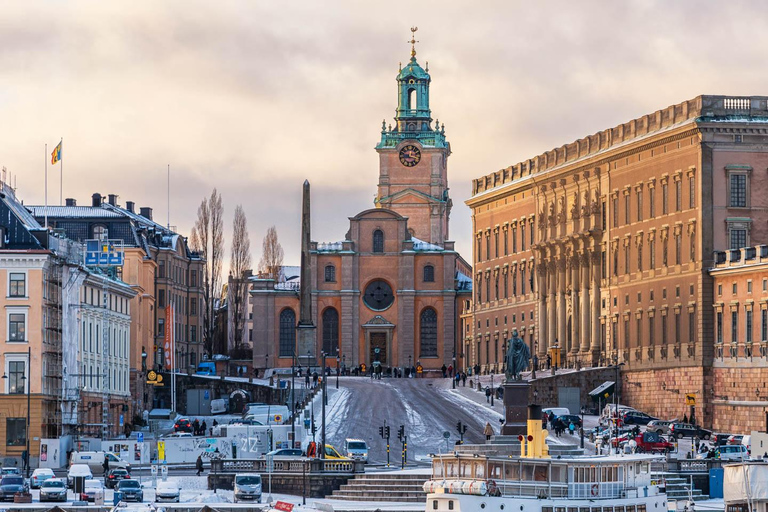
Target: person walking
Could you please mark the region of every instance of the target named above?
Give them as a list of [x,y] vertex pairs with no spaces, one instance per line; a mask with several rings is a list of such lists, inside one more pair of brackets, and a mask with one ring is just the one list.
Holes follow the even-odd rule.
[[494,431],[492,426],[491,426],[490,422],[487,422],[485,427],[484,428],[483,432],[486,437],[486,440],[490,440],[492,435],[494,435]]
[[441,368],[443,378],[445,378],[447,375],[447,368],[445,364],[443,364]]
[[105,456],[104,459],[104,461],[102,465],[104,474],[106,476],[109,471],[109,460],[107,456]]
[[205,436],[207,431],[207,425],[205,420],[203,420],[200,426],[201,434],[201,435]]
[[466,372],[462,372],[461,376],[462,384],[463,387],[467,387],[466,386],[467,375]]
[[305,387],[305,389],[309,389],[310,385],[310,374],[308,370],[307,372],[304,379]]
[[199,455],[196,461],[197,476],[200,476],[203,471],[203,463],[201,455]]
[[490,387],[486,385],[485,392],[487,403],[490,403],[491,391]]

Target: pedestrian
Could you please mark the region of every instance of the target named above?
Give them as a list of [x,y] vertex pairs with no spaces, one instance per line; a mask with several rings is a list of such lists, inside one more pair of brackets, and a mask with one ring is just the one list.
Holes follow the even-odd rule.
[[204,436],[207,431],[207,425],[205,420],[203,420],[200,427],[201,431],[201,435],[203,435]]
[[547,429],[548,419],[549,419],[547,414],[548,413],[544,412],[542,414],[542,427],[543,429]]
[[547,354],[546,361],[546,365],[548,371],[551,367],[552,359],[550,354]]
[[102,465],[104,474],[106,476],[109,471],[109,460],[107,456],[105,456],[104,461]]
[[453,370],[454,370],[452,365],[449,365],[448,368],[448,375],[451,377],[453,377]]
[[486,437],[486,440],[490,440],[492,435],[494,435],[494,431],[492,426],[491,426],[490,422],[487,422],[483,432]]
[[199,435],[200,427],[199,419],[195,418],[192,425],[194,434],[195,436]]
[[465,387],[466,387],[467,374],[466,372],[462,372],[461,378],[462,380],[462,386]]
[[569,422],[569,427],[568,425],[569,433],[572,435],[574,435],[575,430],[575,426],[573,422]]
[[687,424],[688,422],[688,418],[687,414],[684,414],[683,421],[683,423]]
[[444,363],[441,367],[442,375],[444,379],[447,375],[447,368],[445,364]]
[[486,385],[485,392],[487,403],[490,403],[491,391],[489,386],[487,386]]
[[198,455],[196,462],[197,476],[200,476],[203,471],[203,465],[202,456]]
[[411,378],[415,378],[416,374],[416,370],[415,366],[412,366],[411,369]]
[[308,389],[310,386],[310,375],[308,370],[307,372],[304,379],[305,383],[305,389]]
[[212,423],[213,427],[216,427],[218,424],[217,419],[214,418]]
[[318,381],[318,374],[315,370],[312,375],[312,387],[313,389],[317,387]]

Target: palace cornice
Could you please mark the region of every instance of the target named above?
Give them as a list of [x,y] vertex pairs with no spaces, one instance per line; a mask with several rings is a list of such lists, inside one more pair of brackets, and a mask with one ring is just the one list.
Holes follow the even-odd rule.
[[0,269],[17,269],[21,268],[34,269],[39,269],[43,268],[51,255],[48,251],[43,253],[39,252],[35,253],[0,253]]
[[[663,136],[649,142],[641,138],[627,141],[625,146],[621,144],[607,148],[601,152],[585,156],[524,177],[477,193],[464,202],[470,207],[481,206],[490,201],[494,201],[508,194],[521,192],[568,175],[582,172],[606,165],[613,161],[628,157],[663,145],[690,137],[699,133],[699,128],[692,119],[677,128],[688,128],[682,131]],[[607,168],[608,173],[612,172]]]

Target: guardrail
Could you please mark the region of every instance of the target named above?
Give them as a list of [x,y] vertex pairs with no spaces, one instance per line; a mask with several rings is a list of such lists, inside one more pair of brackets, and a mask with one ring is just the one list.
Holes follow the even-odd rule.
[[670,459],[668,461],[668,471],[672,472],[689,473],[708,473],[710,469],[722,467],[724,463],[726,464],[734,461],[725,461],[718,459]]
[[[309,474],[326,473],[363,473],[365,465],[364,461],[305,458],[301,459],[274,458],[272,473],[305,473]],[[226,473],[248,472],[267,473],[268,469],[267,461],[263,459],[248,460],[244,459],[220,459],[211,461],[211,472]]]

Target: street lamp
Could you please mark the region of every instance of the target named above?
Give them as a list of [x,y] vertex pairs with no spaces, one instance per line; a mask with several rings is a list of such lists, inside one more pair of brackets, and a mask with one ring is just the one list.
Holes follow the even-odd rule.
[[342,370],[345,371],[346,371],[346,358],[345,354],[343,355],[342,356]]
[[622,362],[615,365],[616,379],[614,383],[614,412],[615,416],[614,423],[614,433],[615,431],[614,439],[616,442],[616,453],[619,454],[618,431],[618,390],[620,374],[620,367],[626,364]]
[[311,353],[309,349],[307,352],[307,360],[308,372],[311,376]]
[[[322,414],[322,422],[321,443],[322,447],[320,450],[321,458],[325,459],[326,433],[326,408],[327,386],[327,379],[325,375],[323,375],[322,385],[323,391]],[[322,350],[323,374],[325,373],[326,353]]]
[[581,429],[580,446],[582,450],[584,447],[584,420],[585,408],[583,405],[581,408]]
[[292,445],[291,448],[295,448],[295,424],[296,420],[295,416],[296,412],[295,389],[296,360],[296,353],[297,352],[293,351],[292,365],[291,372],[291,405],[292,409],[291,422],[291,441]]
[[339,387],[339,375],[341,370],[340,365],[339,349],[337,346],[336,359],[336,389],[340,388]]
[[492,371],[491,374],[491,388],[490,401],[492,408],[494,404],[494,393],[495,395],[494,381],[493,383],[494,375]]
[[[453,360],[453,364],[452,366],[454,374],[457,371],[456,366],[456,356],[454,351],[452,362]],[[452,383],[452,388],[455,389],[456,387],[456,380],[453,375],[451,375]]]
[[266,371],[269,367],[269,355],[267,352],[265,355],[265,373],[266,375]]

